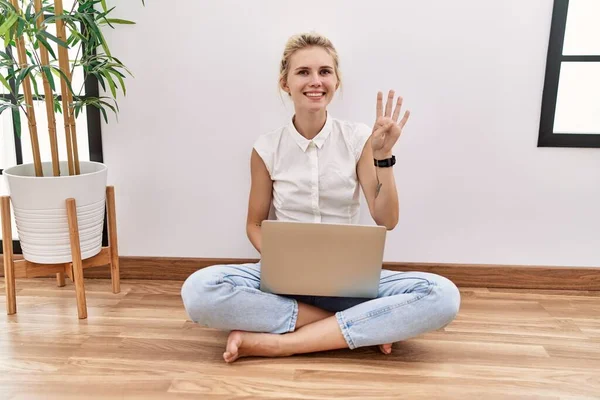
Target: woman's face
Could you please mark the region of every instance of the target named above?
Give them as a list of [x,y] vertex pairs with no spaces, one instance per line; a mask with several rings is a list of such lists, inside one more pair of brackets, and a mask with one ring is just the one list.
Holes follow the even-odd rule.
[[334,61],[331,55],[322,47],[313,46],[296,51],[290,58],[290,63],[287,81],[282,84],[282,88],[291,95],[296,111],[318,112],[325,109],[331,101],[338,86],[338,78],[336,75],[334,67]]

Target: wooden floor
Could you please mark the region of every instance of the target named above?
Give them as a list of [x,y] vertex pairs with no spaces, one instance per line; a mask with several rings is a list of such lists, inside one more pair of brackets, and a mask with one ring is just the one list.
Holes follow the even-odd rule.
[[[395,345],[393,355],[385,356],[373,348],[335,351],[280,359],[247,358],[227,366],[221,359],[227,333],[202,328],[187,321],[179,295],[180,281],[122,281],[122,293],[115,295],[110,292],[110,281],[86,279],[88,319],[79,321],[77,317],[73,283],[58,289],[52,279],[19,279],[17,283],[18,314],[11,316],[0,313],[0,399],[172,399],[228,399],[235,398],[258,399],[496,399],[600,399],[600,292],[464,289],[461,310],[456,320],[444,329]],[[5,311],[3,287],[0,305]]]

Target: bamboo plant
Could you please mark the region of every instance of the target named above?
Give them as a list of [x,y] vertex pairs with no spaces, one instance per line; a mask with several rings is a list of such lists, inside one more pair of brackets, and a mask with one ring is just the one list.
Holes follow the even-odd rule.
[[[76,175],[80,173],[75,120],[84,107],[97,107],[108,124],[107,109],[118,115],[117,95],[119,90],[126,96],[124,77],[132,74],[119,59],[113,56],[102,32],[107,27],[114,28],[116,24],[134,24],[134,22],[108,16],[116,7],[108,8],[105,0],[75,0],[70,10],[63,9],[63,0],[0,0],[0,35],[6,51],[0,51],[0,82],[11,94],[10,101],[0,101],[0,113],[11,110],[17,135],[21,135],[20,109],[27,118],[36,176],[43,176],[35,111],[33,106],[35,100],[44,100],[48,124],[48,131],[54,176],[60,176],[58,145],[55,114],[61,113],[64,126],[69,175]],[[106,93],[102,96],[92,97],[82,95],[86,80],[95,77]],[[72,77],[76,68],[83,68],[84,82],[79,89],[72,87]],[[42,77],[43,93],[38,92],[37,77]],[[75,59],[69,60],[69,49],[75,49]],[[48,28],[54,24],[56,35],[50,33]]]

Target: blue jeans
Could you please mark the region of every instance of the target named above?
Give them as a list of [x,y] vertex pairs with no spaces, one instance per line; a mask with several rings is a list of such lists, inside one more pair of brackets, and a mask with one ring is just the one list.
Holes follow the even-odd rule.
[[281,296],[260,291],[260,263],[255,264],[217,265],[201,269],[189,276],[182,286],[181,293],[186,312],[193,321],[207,327],[224,330],[238,330],[280,334],[294,331],[298,314],[298,302],[309,304],[334,313],[342,333],[350,349],[401,341],[443,327],[451,322],[459,311],[460,294],[456,286],[447,278],[434,274],[419,272],[396,272],[382,269],[378,297],[374,299],[312,296]]

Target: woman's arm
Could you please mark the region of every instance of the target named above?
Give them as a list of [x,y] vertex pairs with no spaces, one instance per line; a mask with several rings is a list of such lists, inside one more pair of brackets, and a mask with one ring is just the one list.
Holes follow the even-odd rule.
[[262,239],[261,230],[262,221],[268,218],[272,197],[272,191],[273,183],[266,167],[262,159],[253,148],[251,158],[251,187],[250,191],[247,218],[247,225],[246,229],[248,238],[259,253],[261,252]]
[[357,166],[357,175],[367,201],[371,215],[378,225],[383,225],[390,231],[397,225],[399,217],[399,201],[392,167],[378,167],[374,166],[374,160],[384,160],[392,157],[392,149],[399,138],[410,115],[409,111],[405,112],[403,118],[398,122],[403,99],[399,96],[392,114],[395,92],[389,91],[384,114],[381,91],[377,94],[376,114],[377,118],[371,135],[364,147]]
[[397,189],[393,171],[393,167],[381,168],[374,166],[374,159],[370,137],[365,146],[357,166],[357,175],[367,202],[371,216],[377,225],[384,226],[390,231],[397,225],[399,218],[399,205]]

